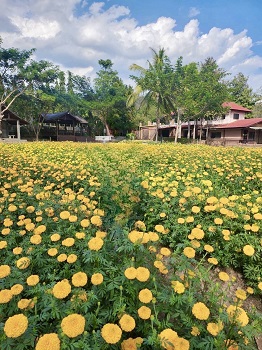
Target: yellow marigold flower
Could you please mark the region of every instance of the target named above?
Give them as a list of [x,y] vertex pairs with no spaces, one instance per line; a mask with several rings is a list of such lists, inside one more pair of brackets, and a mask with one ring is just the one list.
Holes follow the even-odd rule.
[[173,288],[175,292],[179,294],[183,294],[185,290],[185,288],[184,284],[178,281],[173,281],[171,282],[173,287]]
[[105,238],[107,235],[108,234],[104,231],[102,231],[98,230],[96,233],[96,237],[101,238]]
[[75,237],[79,239],[84,239],[85,237],[85,233],[83,232],[76,232]]
[[148,280],[150,276],[150,272],[147,268],[143,267],[138,267],[136,270],[136,277],[138,281],[143,282],[147,281]]
[[15,247],[13,250],[13,254],[16,255],[18,255],[22,253],[23,249],[22,247]]
[[222,225],[223,224],[223,220],[220,218],[215,218],[214,221],[215,224],[218,225]]
[[52,234],[50,238],[52,242],[55,242],[60,240],[61,236],[57,233],[53,234]]
[[225,272],[221,271],[220,273],[219,271],[218,277],[219,275],[219,279],[226,282],[227,280],[228,282],[230,278],[229,275]]
[[5,219],[4,220],[3,224],[5,227],[9,227],[13,225],[13,221],[11,219],[7,218]]
[[200,212],[200,207],[196,206],[193,206],[191,210],[194,214],[195,212],[195,214]]
[[164,256],[170,256],[171,254],[171,250],[167,248],[163,247],[160,249],[160,253]]
[[46,226],[45,225],[41,225],[37,227],[34,229],[34,234],[41,234],[46,231]]
[[234,340],[227,339],[229,340],[225,340],[225,344],[227,348],[227,350],[239,350],[239,348],[237,344],[236,344]]
[[28,206],[26,209],[27,212],[29,213],[33,213],[35,211],[35,207],[33,206]]
[[18,295],[23,291],[24,287],[20,284],[17,284],[13,285],[10,289],[13,295]]
[[199,248],[201,246],[200,242],[194,239],[191,241],[191,244],[194,249],[195,248]]
[[249,319],[245,311],[245,310],[240,307],[236,307],[235,305],[231,305],[227,308],[227,312],[229,316],[230,321],[232,322],[236,321],[243,327],[247,325],[249,321]]
[[70,254],[69,256],[68,254],[67,261],[68,263],[72,263],[76,262],[78,258],[76,254]]
[[88,243],[88,246],[90,250],[94,250],[97,251],[101,249],[104,243],[104,242],[101,238],[97,237],[93,237],[95,238],[91,238]]
[[252,248],[254,247],[250,245],[246,245],[243,247],[243,251],[245,255],[249,256],[253,256],[255,252],[254,248]]
[[258,225],[252,224],[251,229],[252,232],[258,232],[260,228]]
[[262,289],[262,282],[259,282],[258,285],[258,287],[261,291]]
[[8,208],[8,211],[13,212],[15,212],[17,210],[17,206],[16,206],[12,204],[10,204]]
[[101,330],[101,335],[107,344],[116,344],[120,340],[122,335],[122,331],[120,327],[118,325],[110,323],[108,323],[104,325]]
[[166,349],[168,350],[172,350],[175,349],[174,343],[175,341],[178,337],[177,333],[173,330],[169,328],[168,328],[164,330],[159,334],[159,337],[161,342],[161,346]]
[[253,216],[255,220],[262,220],[262,214],[260,213],[255,213]]
[[30,264],[30,259],[27,257],[24,257],[20,258],[18,261],[17,259],[16,266],[20,269],[26,269]]
[[84,332],[85,324],[85,319],[82,315],[76,314],[70,314],[70,315],[64,318],[63,319],[61,323],[61,327],[64,334],[68,336],[69,338],[73,338],[78,336]]
[[183,192],[183,196],[186,198],[190,197],[192,194],[192,192],[187,190]]
[[68,211],[62,211],[60,214],[60,218],[64,220],[69,219],[70,215],[70,212]]
[[73,238],[67,238],[62,241],[62,245],[67,246],[65,247],[70,247],[74,245],[75,241],[75,239]]
[[159,240],[159,235],[155,232],[148,232],[149,238],[150,241],[155,242]]
[[135,222],[134,227],[138,229],[139,230],[144,230],[142,231],[146,230],[146,226],[144,222],[139,220],[140,221],[137,221]]
[[254,293],[254,289],[251,287],[247,287],[247,291],[249,294],[253,294]]
[[119,324],[122,330],[127,332],[131,332],[135,327],[136,325],[135,321],[133,317],[127,314],[124,314],[119,321]]
[[4,236],[9,234],[11,232],[10,228],[3,228],[1,232],[2,232],[2,236],[3,234]]
[[211,264],[216,265],[218,264],[218,260],[215,258],[208,258],[208,262]]
[[183,338],[179,337],[175,338],[173,342],[174,346],[174,349],[185,350],[189,350],[190,346],[190,345],[189,341]]
[[219,335],[217,334],[221,331],[221,327],[220,329],[219,324],[215,323],[208,323],[207,326],[207,330],[211,335],[215,336]]
[[201,302],[198,302],[193,305],[192,312],[195,317],[200,320],[207,320],[210,314],[210,311],[205,304]]
[[208,252],[210,252],[210,253],[214,251],[214,248],[210,245],[204,245],[204,249]]
[[33,299],[22,299],[18,301],[17,306],[20,309],[24,310],[26,309],[30,309],[34,307],[35,303],[34,303]]
[[155,225],[155,230],[156,232],[164,234],[165,233],[165,229],[164,226],[159,224],[160,225]]
[[0,241],[0,249],[3,249],[7,247],[7,241]]
[[36,345],[35,350],[60,350],[60,340],[57,334],[55,333],[48,333],[50,334],[45,334],[41,336],[38,340]]
[[91,283],[94,285],[100,285],[103,281],[103,275],[100,273],[96,273],[92,275],[91,278]]
[[138,310],[138,314],[140,318],[145,320],[150,318],[151,314],[151,309],[149,307],[145,306],[141,306]]
[[72,277],[72,284],[76,287],[82,287],[86,285],[88,280],[88,278],[85,272],[79,272],[75,273]]
[[31,243],[37,245],[41,243],[42,239],[43,238],[39,235],[33,235],[32,237],[31,235],[30,241]]
[[11,272],[11,269],[9,265],[0,265],[0,278],[4,278],[8,276]]
[[141,232],[136,230],[132,230],[128,235],[129,240],[133,243],[135,243],[142,242],[143,236],[143,232]]
[[10,338],[16,338],[22,335],[27,330],[28,326],[28,320],[26,316],[22,314],[16,314],[15,316],[9,317],[5,323],[4,327],[4,331],[7,337]]
[[87,228],[90,224],[90,221],[88,219],[85,219],[81,220],[80,224],[83,228]]
[[58,282],[55,284],[52,290],[54,296],[59,299],[63,299],[67,297],[70,294],[71,290],[71,286],[68,281],[68,280],[65,279],[65,280]]
[[67,260],[67,255],[63,253],[57,256],[57,261],[59,262],[63,262]]
[[90,220],[93,225],[98,226],[98,227],[102,225],[102,221],[100,216],[99,215],[96,215],[92,216]]
[[12,291],[8,289],[2,289],[4,290],[0,290],[0,304],[4,304],[9,302],[12,298],[13,296]]
[[195,250],[191,247],[187,247],[185,248],[184,248],[183,252],[186,257],[190,258],[194,258],[195,256]]
[[26,281],[29,286],[34,286],[38,284],[40,279],[39,280],[39,276],[37,275],[32,275],[28,277]]
[[238,299],[245,300],[247,297],[246,291],[242,289],[237,289],[235,293],[235,294]]
[[137,350],[137,346],[140,344],[142,344],[143,340],[142,338],[138,338],[132,339],[134,338],[129,338],[127,339],[123,341],[122,340],[121,346],[121,350]]
[[130,267],[126,269],[124,273],[126,277],[127,278],[131,280],[136,278],[136,268],[132,267]]
[[70,223],[71,222],[77,222],[78,218],[76,215],[70,215],[68,219]]
[[193,336],[197,336],[200,335],[200,332],[198,327],[194,326],[193,325],[191,332],[191,333]]
[[50,248],[47,253],[48,253],[49,256],[54,256],[58,254],[58,252],[57,248]]
[[192,229],[191,232],[191,234],[195,237],[193,238],[199,239],[203,239],[204,235],[204,231],[200,228],[196,227]]
[[209,204],[214,204],[218,202],[218,199],[215,197],[211,197],[207,198],[206,202]]
[[185,223],[185,219],[183,218],[178,218],[177,221],[179,224],[184,224]]
[[147,288],[145,289],[140,290],[138,297],[141,302],[143,303],[147,303],[151,302],[153,297],[152,292],[148,289]]
[[27,224],[26,223],[25,229],[28,231],[33,231],[35,227],[35,224],[31,222]]
[[186,222],[189,223],[195,222],[194,221],[194,217],[193,216],[190,216],[186,217]]

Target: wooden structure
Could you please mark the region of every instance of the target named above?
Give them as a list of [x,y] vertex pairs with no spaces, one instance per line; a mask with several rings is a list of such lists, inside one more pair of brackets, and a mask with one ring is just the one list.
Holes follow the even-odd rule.
[[[15,113],[8,109],[4,111],[4,114],[3,118],[1,122],[1,133],[0,137],[2,141],[8,141],[12,140],[12,142],[21,141],[21,133],[20,129],[21,125],[27,125],[28,123],[27,121],[22,119],[15,114]],[[4,110],[4,106],[2,106],[2,110]]]
[[87,139],[86,134],[88,123],[84,118],[77,116],[73,115],[67,111],[65,112],[56,113],[50,114],[41,114],[41,120],[43,124],[43,127],[41,132],[41,136],[45,139],[56,141],[66,141],[85,142]]

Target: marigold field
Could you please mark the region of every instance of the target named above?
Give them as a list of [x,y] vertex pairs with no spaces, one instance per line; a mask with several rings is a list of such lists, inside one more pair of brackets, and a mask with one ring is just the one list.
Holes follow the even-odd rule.
[[[199,145],[147,144],[138,143],[91,144],[37,142],[31,143],[0,145],[0,223],[0,350],[41,350],[166,349],[171,350],[216,349],[221,350],[256,349],[254,338],[262,333],[262,315],[248,300],[259,300],[262,293],[262,242],[261,231],[262,209],[262,148],[228,148]],[[234,272],[241,273],[246,284],[238,286]]]

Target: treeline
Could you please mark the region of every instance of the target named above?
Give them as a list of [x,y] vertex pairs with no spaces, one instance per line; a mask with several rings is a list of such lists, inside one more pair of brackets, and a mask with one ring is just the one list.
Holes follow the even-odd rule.
[[[39,131],[39,118],[41,114],[66,111],[84,118],[88,121],[88,130],[89,136],[102,134],[125,135],[138,127],[139,122],[144,123],[148,121],[167,122],[173,118],[185,121],[194,119],[211,118],[220,115],[224,112],[221,105],[224,101],[229,100],[240,104],[245,107],[253,109],[257,100],[262,98],[254,93],[247,83],[248,78],[241,73],[230,80],[227,72],[219,67],[213,58],[208,58],[202,63],[193,62],[184,66],[182,56],[173,64],[162,48],[157,52],[152,50],[153,55],[152,60],[147,62],[147,67],[143,67],[133,64],[130,69],[138,74],[129,76],[135,82],[135,87],[124,84],[117,71],[113,69],[113,62],[109,60],[99,60],[100,70],[96,73],[96,77],[92,83],[89,77],[74,74],[70,71],[64,72],[57,65],[45,60],[37,61],[33,59],[34,50],[21,50],[14,48],[4,48],[0,40],[0,124],[5,110],[10,109],[29,122],[29,127],[36,135]],[[260,116],[260,110],[253,116]]]

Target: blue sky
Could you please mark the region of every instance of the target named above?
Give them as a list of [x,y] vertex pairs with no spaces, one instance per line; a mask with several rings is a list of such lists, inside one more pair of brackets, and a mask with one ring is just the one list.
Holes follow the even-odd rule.
[[82,0],[0,0],[0,7],[5,10],[0,12],[0,35],[3,40],[3,46],[11,46],[23,49],[36,48],[36,59],[47,59],[57,64],[63,69],[69,69],[77,74],[90,76],[93,80],[99,68],[98,60],[110,58],[114,64],[114,67],[125,82],[130,83],[130,65],[136,63],[145,67],[152,56],[150,47],[156,49],[164,47],[173,64],[178,57],[182,56],[185,64],[193,61],[200,62],[211,56],[215,58],[218,64],[233,76],[239,72],[249,77],[249,84],[256,92],[262,85],[262,29],[261,20],[262,0],[122,0],[106,0],[102,1]]

